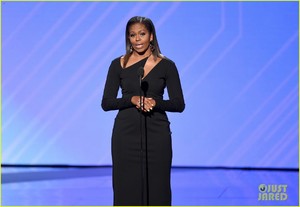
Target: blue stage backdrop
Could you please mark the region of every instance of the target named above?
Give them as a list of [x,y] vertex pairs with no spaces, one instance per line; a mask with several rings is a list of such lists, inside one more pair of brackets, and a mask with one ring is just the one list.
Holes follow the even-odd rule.
[[103,112],[100,106],[105,79],[111,60],[125,53],[124,31],[126,23],[133,15],[149,16],[156,26],[158,39],[162,52],[176,63],[181,77],[186,103],[186,109],[183,114],[169,113],[173,135],[173,166],[209,166],[298,168],[298,2],[2,2],[2,164],[59,164],[82,165],[111,165],[110,149],[112,128],[116,112]]

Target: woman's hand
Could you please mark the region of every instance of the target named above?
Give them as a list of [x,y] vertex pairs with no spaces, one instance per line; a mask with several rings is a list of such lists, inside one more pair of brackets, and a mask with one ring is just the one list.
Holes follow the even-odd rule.
[[144,97],[142,96],[140,101],[140,96],[134,96],[131,98],[131,102],[136,106],[136,108],[143,110],[145,112],[150,112],[155,107],[156,103],[156,101],[152,98]]
[[150,112],[155,107],[156,103],[156,101],[152,98],[145,97],[144,100],[144,111],[146,112]]

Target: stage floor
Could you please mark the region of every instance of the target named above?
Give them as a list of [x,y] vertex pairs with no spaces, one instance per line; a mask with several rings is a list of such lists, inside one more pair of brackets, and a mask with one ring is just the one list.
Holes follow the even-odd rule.
[[[172,204],[175,206],[206,206],[210,205],[217,206],[243,206],[247,205],[256,206],[299,206],[299,173],[296,171],[282,171],[224,169],[183,168],[172,168]],[[2,206],[80,206],[112,206],[112,200],[111,167],[87,168],[15,168],[7,167],[2,169]],[[286,190],[287,200],[284,195],[282,200],[259,200],[259,187],[261,184],[270,185],[287,185]]]

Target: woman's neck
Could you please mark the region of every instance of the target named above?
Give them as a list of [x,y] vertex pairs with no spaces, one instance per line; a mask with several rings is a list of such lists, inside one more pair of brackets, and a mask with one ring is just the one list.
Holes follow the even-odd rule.
[[144,53],[140,53],[134,52],[131,54],[132,57],[140,59],[140,58],[144,58],[149,57],[153,54],[152,53],[151,51],[145,51]]

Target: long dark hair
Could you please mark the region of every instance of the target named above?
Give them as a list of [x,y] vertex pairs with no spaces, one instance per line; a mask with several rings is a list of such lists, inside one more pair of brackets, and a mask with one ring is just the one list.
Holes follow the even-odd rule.
[[163,56],[161,53],[158,43],[156,35],[155,27],[151,19],[145,17],[139,16],[134,16],[127,22],[125,34],[126,52],[126,53],[124,57],[124,62],[123,67],[126,67],[126,65],[131,54],[131,44],[129,38],[129,30],[130,26],[136,23],[140,23],[144,25],[150,34],[152,34],[153,38],[154,39],[150,42],[152,49],[152,53],[154,57],[154,61],[155,59],[156,61],[157,57],[163,58]]

